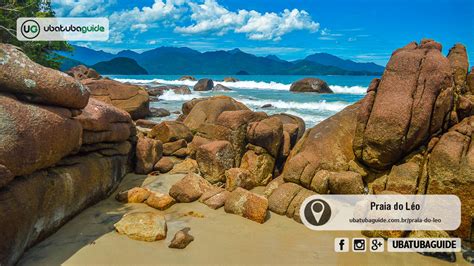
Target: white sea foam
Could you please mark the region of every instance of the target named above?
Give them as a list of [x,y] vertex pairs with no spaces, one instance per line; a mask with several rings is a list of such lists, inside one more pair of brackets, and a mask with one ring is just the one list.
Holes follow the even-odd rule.
[[200,93],[184,94],[177,94],[173,91],[171,90],[167,90],[160,96],[157,98],[161,100],[172,101],[188,101],[193,99],[194,98],[199,98],[203,97]]
[[341,94],[365,94],[367,89],[366,87],[358,86],[343,86],[335,85],[331,85],[329,86],[334,93]]
[[275,107],[281,109],[296,109],[296,110],[300,109],[309,110],[328,111],[337,112],[343,109],[351,103],[349,103],[339,101],[333,102],[326,102],[325,100],[314,102],[309,102],[303,103],[291,101],[273,100],[260,100],[240,99],[236,99],[247,105],[255,107],[260,107],[266,104],[270,104]]
[[[230,88],[247,89],[277,90],[289,91],[291,84],[286,84],[277,82],[251,81],[243,81],[231,82],[215,81],[214,84],[220,84]],[[196,83],[196,81],[186,80],[175,80],[153,79],[115,79],[121,82],[127,82],[135,84],[160,84],[177,85],[181,85],[194,86]],[[331,90],[335,93],[342,94],[366,94],[366,88],[362,86],[348,86],[330,85]]]

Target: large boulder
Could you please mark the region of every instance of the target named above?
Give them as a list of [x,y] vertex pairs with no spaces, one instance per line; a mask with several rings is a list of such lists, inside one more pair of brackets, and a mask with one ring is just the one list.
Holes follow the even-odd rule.
[[246,150],[247,140],[247,128],[249,123],[259,121],[266,118],[268,116],[263,112],[255,112],[248,110],[239,110],[235,111],[225,111],[221,113],[218,117],[216,121],[216,127],[225,127],[227,130],[221,130],[222,132],[226,132],[224,139],[229,141],[232,145],[234,150],[235,156],[235,165],[240,165],[242,156],[243,156]]
[[136,165],[135,172],[139,174],[147,174],[151,172],[154,168],[155,164],[161,159],[163,150],[163,146],[161,141],[149,138],[142,136],[144,137],[139,137],[137,142],[136,149],[136,161],[137,159]]
[[453,46],[449,51],[447,57],[450,63],[453,72],[454,80],[456,87],[460,88],[464,87],[466,81],[466,77],[469,69],[469,64],[466,49],[464,45],[458,43]]
[[265,148],[269,154],[273,156],[274,158],[277,157],[280,150],[280,145],[282,144],[283,132],[283,125],[281,121],[278,117],[270,117],[257,122],[253,122],[249,124],[247,131],[247,139],[249,143]]
[[196,156],[196,160],[198,164],[199,169],[201,173],[205,179],[212,183],[225,182],[225,171],[233,167],[234,165],[234,152],[231,144],[227,141],[214,141],[204,145],[201,145],[197,151]]
[[186,203],[192,202],[200,198],[203,193],[212,189],[213,187],[209,182],[200,176],[194,173],[189,173],[184,177],[172,186],[169,191],[169,195],[174,198],[177,202]]
[[474,116],[471,116],[452,128],[440,138],[434,147],[430,155],[428,165],[428,175],[427,194],[452,194],[458,196],[461,201],[461,224],[459,228],[452,234],[466,240],[470,238],[471,223],[474,216],[474,197],[472,196],[474,185],[474,147],[473,143],[474,131]]
[[283,183],[276,188],[272,191],[268,198],[269,204],[269,208],[271,211],[281,215],[285,215],[290,218],[292,218],[297,222],[301,223],[300,208],[304,200],[308,197],[317,194],[312,191],[306,189],[296,184],[292,183]]
[[183,123],[175,121],[164,121],[157,125],[152,128],[151,132],[149,132],[148,136],[159,140],[164,143],[173,142],[180,140],[184,140],[187,142],[191,142],[193,138],[192,132]]
[[[70,163],[66,165],[51,167],[46,170],[37,171],[30,175],[12,181],[4,189],[0,189],[0,233],[1,237],[0,244],[0,265],[14,265],[21,256],[24,250],[39,242],[58,230],[65,223],[89,206],[107,197],[112,189],[116,187],[122,178],[128,171],[128,156],[103,156],[97,153],[86,154],[69,159]],[[22,167],[30,167],[23,159]],[[56,140],[68,139],[66,137],[61,137]]]
[[164,156],[166,157],[163,157],[155,164],[153,169],[160,172],[161,173],[165,173],[171,171],[173,168],[175,163],[174,162],[170,157]]
[[423,40],[421,44],[411,43],[393,53],[380,82],[374,81],[369,88],[369,92],[364,99],[357,121],[357,131],[354,143],[354,150],[358,159],[368,166],[378,169],[386,169],[429,139],[430,136],[441,131],[446,125],[448,115],[451,111],[453,103],[453,85],[452,72],[449,60],[441,52],[441,45],[431,40]]
[[184,139],[181,139],[163,144],[163,154],[167,156],[171,155],[182,148],[186,148],[187,146],[187,144],[185,140]]
[[89,144],[105,142],[119,142],[127,140],[131,136],[133,124],[130,115],[126,112],[114,106],[95,99],[91,98],[87,106],[82,111],[81,115],[74,117],[74,119],[80,122],[83,128],[83,144]]
[[328,186],[329,184],[329,190],[331,194],[363,194],[364,190],[364,184],[361,175],[357,173],[350,171],[344,171],[342,172],[334,172],[329,175]]
[[165,239],[167,234],[167,228],[166,221],[163,215],[156,212],[132,212],[124,215],[121,220],[114,225],[115,229],[119,234],[123,234],[134,240],[146,241],[150,242]]
[[241,187],[246,189],[249,190],[257,186],[258,182],[253,178],[255,177],[249,170],[241,168],[232,168],[230,169],[225,171],[225,178],[226,182],[225,186],[226,190],[231,191],[235,190],[237,187]]
[[221,84],[218,84],[214,86],[212,90],[215,91],[231,91],[231,89]]
[[297,116],[285,113],[282,113],[278,114],[272,115],[272,117],[277,117],[282,122],[283,126],[283,130],[287,132],[290,136],[291,140],[291,147],[293,147],[296,143],[303,135],[305,133],[306,127],[305,123],[303,119]]
[[295,92],[307,92],[326,93],[333,93],[333,91],[331,90],[326,82],[320,79],[316,78],[306,78],[299,80],[291,84],[290,89],[290,91]]
[[214,86],[214,84],[212,80],[211,79],[203,78],[205,79],[201,79],[194,85],[193,90],[196,91],[207,91],[212,90],[212,89]]
[[193,236],[189,234],[190,229],[189,226],[178,231],[174,236],[171,242],[168,247],[170,248],[183,249],[189,245],[194,239],[194,237]]
[[240,168],[244,169],[249,171],[252,177],[253,181],[256,186],[261,185],[265,185],[271,181],[273,172],[275,165],[275,159],[270,155],[266,151],[266,150],[260,147],[249,144],[247,146],[248,150],[247,151],[242,158]]
[[81,80],[90,78],[94,79],[98,79],[102,78],[100,74],[98,72],[91,68],[89,68],[83,65],[79,65],[74,67],[65,72],[69,75],[75,78],[76,79]]
[[12,45],[0,43],[0,87],[2,91],[10,92],[29,101],[34,102],[76,109],[81,109],[85,107],[88,101],[90,93],[88,89],[78,81],[64,73],[48,68],[42,66],[32,61],[18,48]]
[[217,209],[223,206],[224,206],[226,200],[230,193],[230,192],[222,188],[219,187],[215,187],[203,193],[200,198],[199,201],[211,208],[213,209]]
[[82,132],[82,128],[80,123],[72,118],[72,114],[68,109],[57,107],[49,107],[22,102],[18,100],[13,96],[5,94],[0,94],[0,188],[12,180],[14,176],[17,176],[30,174],[39,169],[49,167],[57,163],[60,159],[73,152],[77,151],[81,145]]
[[308,130],[295,146],[291,152],[287,160],[282,174],[287,182],[292,182],[301,184],[304,188],[309,188],[312,179],[319,170],[340,171],[344,171],[348,170],[350,161],[354,159],[354,154],[352,148],[352,144],[355,132],[355,128],[357,113],[360,104],[356,103],[344,109],[335,115],[323,121],[314,127]]
[[229,194],[225,202],[224,209],[228,213],[236,214],[259,223],[264,223],[267,214],[268,204],[268,200],[264,197],[239,187]]
[[[203,99],[199,99],[199,101],[195,101],[189,112],[184,120],[184,124],[191,130],[197,130],[202,124],[207,123],[211,124],[215,123],[220,114],[226,111],[249,110],[245,105],[227,96],[215,96],[209,98]],[[185,110],[183,104],[183,114],[186,114]]]
[[128,112],[134,120],[144,118],[149,115],[149,96],[145,89],[135,85],[125,84],[114,80],[106,79],[86,79],[81,82],[91,90],[91,96],[97,99],[113,105]]
[[188,75],[187,75],[180,77],[179,80],[182,81],[188,80],[192,81],[196,81],[197,79],[195,77]]
[[474,67],[472,67],[470,72],[467,76],[466,81],[467,88],[469,93],[472,95],[474,95]]

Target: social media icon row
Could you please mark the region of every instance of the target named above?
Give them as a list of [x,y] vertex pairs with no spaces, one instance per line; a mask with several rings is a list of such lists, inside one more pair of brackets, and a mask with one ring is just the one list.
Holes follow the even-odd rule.
[[[364,238],[352,238],[352,252],[366,252],[368,248],[372,252],[384,252],[384,238],[372,238],[368,239]],[[350,246],[349,238],[335,238],[334,247],[335,252],[349,252],[349,244]]]

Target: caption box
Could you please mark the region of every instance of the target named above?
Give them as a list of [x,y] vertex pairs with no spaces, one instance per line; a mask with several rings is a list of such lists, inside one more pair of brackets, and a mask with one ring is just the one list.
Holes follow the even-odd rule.
[[303,223],[309,228],[313,230],[405,230],[454,230],[459,227],[461,219],[461,203],[458,197],[454,195],[316,195],[307,198],[303,203],[300,209],[300,216]]

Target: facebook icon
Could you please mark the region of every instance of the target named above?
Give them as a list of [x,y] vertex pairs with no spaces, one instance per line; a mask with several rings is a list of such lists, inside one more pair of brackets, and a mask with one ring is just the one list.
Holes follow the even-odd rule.
[[347,238],[335,238],[334,247],[335,252],[348,252],[349,250],[349,239]]

